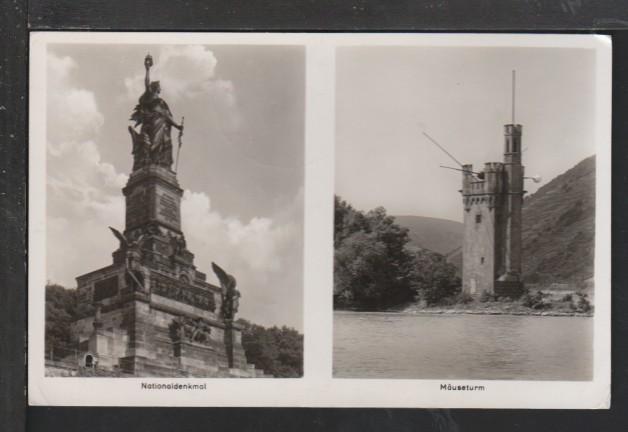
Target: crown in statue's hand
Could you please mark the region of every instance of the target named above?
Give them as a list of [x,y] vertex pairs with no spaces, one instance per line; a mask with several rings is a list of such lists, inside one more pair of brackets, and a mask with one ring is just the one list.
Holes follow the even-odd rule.
[[147,54],[145,58],[145,62],[144,63],[146,68],[149,68],[153,66],[153,59],[151,55],[149,54]]

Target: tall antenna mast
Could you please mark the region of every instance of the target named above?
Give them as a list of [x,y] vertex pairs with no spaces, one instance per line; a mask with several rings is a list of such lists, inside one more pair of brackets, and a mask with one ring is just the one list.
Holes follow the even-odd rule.
[[462,167],[463,167],[462,163],[461,163],[450,153],[434,139],[425,132],[423,130],[422,134],[427,138],[447,155],[457,164]]
[[514,126],[515,122],[515,99],[516,79],[516,70],[513,69],[512,72],[512,123]]

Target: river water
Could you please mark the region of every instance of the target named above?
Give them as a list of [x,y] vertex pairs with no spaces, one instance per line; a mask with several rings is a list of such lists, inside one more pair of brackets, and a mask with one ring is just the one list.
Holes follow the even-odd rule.
[[591,380],[593,367],[593,319],[584,317],[559,317],[492,315],[415,315],[390,313],[334,312],[334,376],[347,378],[470,379],[555,380],[573,381]]

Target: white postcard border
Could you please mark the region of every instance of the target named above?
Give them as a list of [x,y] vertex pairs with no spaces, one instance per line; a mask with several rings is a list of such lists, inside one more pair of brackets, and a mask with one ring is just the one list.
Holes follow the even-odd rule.
[[[103,406],[254,406],[504,408],[608,408],[610,404],[610,360],[611,156],[610,133],[611,105],[611,40],[605,36],[577,35],[323,34],[238,33],[186,34],[158,33],[31,32],[30,75],[29,175],[29,302],[28,392],[30,405]],[[597,53],[596,70],[597,103],[595,111],[597,145],[595,294],[594,339],[594,378],[591,382],[368,379],[332,379],[333,312],[332,307],[333,259],[334,113],[335,47],[344,45],[395,46],[541,47],[594,49]],[[46,177],[46,46],[51,43],[215,44],[274,45],[305,45],[307,50],[306,83],[306,139],[304,309],[304,377],[297,379],[214,379],[142,378],[56,378],[44,376],[45,245]],[[204,390],[166,390],[142,389],[142,383],[207,384]],[[447,386],[483,386],[484,390],[447,390]]]

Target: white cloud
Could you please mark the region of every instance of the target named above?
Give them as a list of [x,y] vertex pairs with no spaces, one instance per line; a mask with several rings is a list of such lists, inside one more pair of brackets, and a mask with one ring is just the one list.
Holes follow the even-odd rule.
[[120,189],[126,182],[127,177],[117,172],[112,165],[102,160],[95,141],[104,123],[104,118],[99,110],[94,93],[73,84],[73,70],[78,66],[71,57],[59,57],[49,52],[48,56],[47,117],[47,208],[48,214],[47,237],[47,279],[71,287],[75,285],[74,278],[80,274],[107,265],[116,242],[107,229],[108,225],[122,226],[124,214],[124,204]]
[[97,133],[104,123],[104,118],[98,109],[95,97],[93,93],[84,89],[74,87],[70,84],[73,70],[77,67],[76,62],[70,57],[58,57],[50,52],[47,59],[48,79],[47,86],[48,90],[47,99],[47,129],[49,141],[58,144],[68,141],[76,141],[86,139]]
[[[166,46],[157,55],[153,55],[154,64],[150,71],[151,75],[151,81],[160,81],[164,97],[173,100],[187,99],[205,96],[211,92],[223,94],[230,103],[235,102],[233,85],[230,81],[215,79],[217,60],[212,51],[206,47],[198,45],[188,45],[186,46]],[[127,90],[127,96],[136,100],[144,91],[144,71],[134,76],[125,79],[124,83]]]
[[229,260],[225,265],[229,265],[238,269],[243,273],[254,272],[258,274],[273,273],[284,270],[289,257],[283,255],[279,252],[289,243],[298,241],[297,233],[300,228],[296,219],[279,223],[270,218],[262,217],[254,217],[247,223],[235,218],[224,217],[210,207],[210,199],[206,194],[186,191],[182,204],[182,219],[184,223],[184,229],[189,226],[195,234],[191,239],[192,247],[197,254],[211,260],[218,260],[222,257]]
[[111,253],[117,246],[117,242],[106,227],[110,226],[122,227],[124,222],[124,201],[120,188],[126,181],[126,176],[117,173],[112,165],[102,162],[97,149],[92,141],[67,143],[56,153],[48,152],[47,210],[48,214],[47,235],[47,277],[50,281],[60,283],[69,287],[75,287],[74,277],[110,265]]
[[[223,216],[211,208],[211,200],[206,194],[186,191],[182,204],[182,218],[190,250],[195,253],[197,266],[202,270],[209,270],[210,262],[214,261],[236,277],[242,296],[241,316],[263,324],[288,324],[301,328],[302,298],[303,285],[302,280],[302,193],[297,194],[293,201],[272,218],[256,217],[246,222],[233,218]],[[207,274],[211,282],[218,283],[213,274]]]

